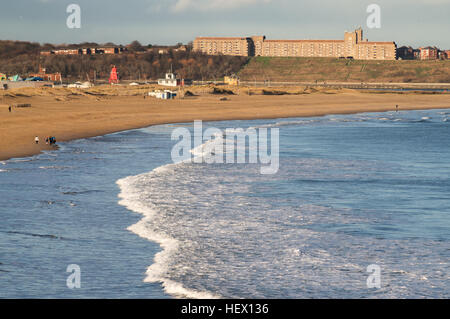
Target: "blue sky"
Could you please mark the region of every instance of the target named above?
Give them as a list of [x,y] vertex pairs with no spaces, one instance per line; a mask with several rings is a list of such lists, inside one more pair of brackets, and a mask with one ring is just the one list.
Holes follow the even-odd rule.
[[[2,0],[0,10],[0,39],[22,40],[55,43],[75,43],[90,41],[101,43],[112,42],[119,44],[125,44],[137,39],[143,44],[174,44],[178,42],[186,43],[198,36],[240,36],[265,35],[271,39],[342,39],[345,30],[351,30],[358,26],[362,26],[366,37],[373,41],[394,41],[401,46],[405,44],[415,46],[435,45],[443,49],[450,49],[450,0],[304,0],[120,0]],[[66,27],[67,6],[73,3],[80,5],[82,29],[70,29]],[[369,4],[378,4],[381,8],[381,29],[368,29],[366,25],[368,14],[366,10]]]

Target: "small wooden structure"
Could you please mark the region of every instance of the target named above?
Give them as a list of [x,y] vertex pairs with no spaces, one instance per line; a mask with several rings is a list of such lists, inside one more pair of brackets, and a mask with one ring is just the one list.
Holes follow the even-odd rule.
[[240,81],[240,78],[236,75],[232,74],[234,75],[229,76],[225,76],[224,79],[224,83],[228,85],[239,85]]

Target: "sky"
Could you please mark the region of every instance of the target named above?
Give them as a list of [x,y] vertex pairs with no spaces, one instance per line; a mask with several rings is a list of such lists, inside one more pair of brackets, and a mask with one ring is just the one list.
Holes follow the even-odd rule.
[[[277,0],[73,0],[0,0],[0,40],[17,40],[56,44],[88,42],[126,44],[136,40],[145,45],[150,44],[167,45],[192,41],[197,36],[241,36],[264,35],[269,39],[343,39],[344,31],[350,31],[360,26],[364,29],[365,37],[372,41],[395,41],[399,46],[408,45],[415,47],[431,45],[450,50],[450,0]],[[78,4],[81,9],[81,28],[71,29],[67,27],[66,21],[70,14],[65,11],[70,4]],[[369,29],[367,25],[367,7],[373,3],[380,6],[381,27]]]

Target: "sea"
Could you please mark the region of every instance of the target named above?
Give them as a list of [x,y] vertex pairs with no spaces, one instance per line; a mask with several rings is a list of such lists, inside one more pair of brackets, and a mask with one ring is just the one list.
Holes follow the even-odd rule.
[[427,110],[267,120],[204,122],[203,127],[230,128],[279,129],[279,171],[271,175],[261,174],[259,163],[213,164],[172,161],[171,152],[177,141],[172,139],[172,132],[180,127],[193,131],[193,123],[160,125],[59,144],[59,149],[31,157],[11,159],[0,163],[0,298],[273,298],[277,299],[324,298],[450,298],[450,110]]

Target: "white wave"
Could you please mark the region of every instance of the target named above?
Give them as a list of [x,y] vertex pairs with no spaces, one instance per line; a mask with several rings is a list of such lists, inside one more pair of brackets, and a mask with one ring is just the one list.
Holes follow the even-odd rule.
[[[53,157],[57,157],[58,155],[58,153],[56,153],[53,151],[42,151],[42,155],[50,156]],[[40,155],[39,157],[41,157]],[[61,151],[61,148],[60,149]]]
[[184,288],[180,283],[175,282],[171,280],[166,280],[163,284],[163,286],[166,292],[173,296],[177,297],[177,298],[200,299],[219,299],[222,297],[211,294],[211,293],[206,292],[201,292]]
[[[232,145],[235,143],[234,139],[227,139],[225,133],[217,133],[213,135],[214,138],[208,140],[204,143],[190,150],[190,152],[194,157],[192,162],[196,163],[200,161],[201,162],[207,161],[211,158],[215,156],[214,151],[221,148],[222,154],[226,155],[227,151],[224,147],[229,141]],[[231,134],[234,133],[241,133],[240,130],[231,129],[227,129],[227,132]],[[190,160],[186,160],[185,162],[191,162]],[[239,149],[239,146],[236,147]]]
[[157,168],[152,171],[152,172],[157,173],[172,172],[174,167],[179,164],[184,163],[189,161],[185,161],[183,162],[177,163],[164,165]]
[[223,140],[222,136],[216,136],[216,139],[213,139],[208,141],[203,144],[196,147],[191,150],[190,149],[190,153],[195,156],[193,157],[204,159],[207,157],[212,155],[211,150],[213,149],[214,145],[223,145]]
[[32,157],[20,159],[10,159],[9,161],[13,163],[27,162],[31,162],[35,160],[34,156]]
[[347,118],[341,117],[343,118],[338,118],[330,117],[332,118],[311,119],[307,119],[288,121],[282,121],[274,123],[266,124],[255,126],[250,127],[250,129],[263,128],[274,128],[282,126],[292,126],[305,125],[314,123],[325,122],[329,121],[330,122],[364,122],[370,120],[370,118],[364,117]]
[[318,122],[320,120],[297,120],[295,121],[282,121],[274,123],[265,124],[256,126],[249,127],[249,129],[266,128],[274,128],[282,126],[300,125],[309,124],[314,122]]
[[175,166],[181,164],[170,164],[159,167],[148,173],[121,179],[116,182],[119,186],[121,190],[119,197],[120,199],[119,204],[132,211],[142,214],[144,217],[137,223],[129,227],[128,230],[145,239],[158,243],[163,250],[154,256],[154,263],[147,268],[145,282],[154,283],[161,283],[166,293],[178,298],[209,299],[217,299],[221,297],[210,293],[186,288],[181,284],[167,278],[166,275],[170,262],[171,257],[179,250],[180,244],[176,239],[172,238],[148,228],[148,221],[155,217],[156,211],[147,205],[143,204],[140,199],[140,190],[133,185],[140,181],[152,178],[152,175],[170,173]]
[[[351,211],[313,204],[307,201],[294,207],[274,206],[266,200],[241,197],[249,191],[247,183],[259,180],[259,175],[252,176],[248,167],[241,170],[211,170],[182,163],[163,165],[150,172],[116,181],[121,189],[120,204],[144,216],[142,220],[127,229],[141,237],[159,244],[162,250],[155,255],[153,263],[147,269],[144,282],[161,283],[165,292],[177,298],[196,298],[287,297],[319,297],[342,290],[343,285],[351,290],[363,286],[365,292],[365,272],[367,264],[375,262],[383,266],[385,286],[378,296],[391,297],[408,296],[412,293],[405,289],[421,278],[426,278],[435,283],[432,272],[419,270],[413,255],[410,261],[407,253],[400,258],[396,252],[388,255],[393,241],[373,240],[369,237],[360,239],[355,247],[354,238],[345,233],[326,233],[304,229],[306,225],[347,223],[352,224],[372,223],[372,218],[353,215]],[[326,162],[322,159],[302,159],[284,168],[286,177],[307,178],[320,178],[324,167],[339,169],[339,177],[352,178],[360,176],[354,170],[357,162]],[[195,156],[209,156],[207,151],[210,140],[190,152]],[[360,163],[356,166],[365,172],[377,173],[372,163]],[[394,241],[401,253],[412,247],[408,241]],[[296,286],[298,282],[308,283],[308,289],[299,293]],[[409,271],[390,271],[391,264]],[[385,266],[378,260],[381,253],[386,261]],[[370,255],[365,252],[374,250],[382,252]],[[255,273],[262,280],[253,281]],[[221,296],[214,295],[214,291],[220,291]],[[371,120],[377,121],[379,116],[374,116]],[[396,117],[385,120],[396,121]],[[186,287],[197,287],[197,291]],[[217,184],[218,179],[226,182]],[[402,284],[393,284],[400,280]]]
[[9,170],[0,169],[0,172],[7,172]]

